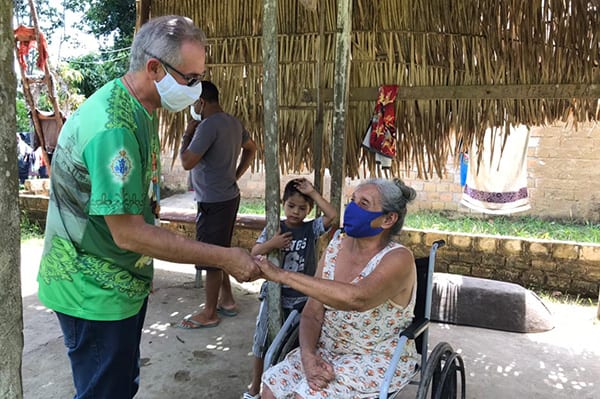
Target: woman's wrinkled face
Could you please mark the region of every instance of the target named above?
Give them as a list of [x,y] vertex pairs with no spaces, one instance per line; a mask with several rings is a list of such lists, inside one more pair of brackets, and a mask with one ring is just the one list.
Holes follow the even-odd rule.
[[352,195],[351,200],[364,209],[373,212],[378,212],[382,211],[382,207],[381,196],[380,192],[374,184],[368,184],[358,188]]

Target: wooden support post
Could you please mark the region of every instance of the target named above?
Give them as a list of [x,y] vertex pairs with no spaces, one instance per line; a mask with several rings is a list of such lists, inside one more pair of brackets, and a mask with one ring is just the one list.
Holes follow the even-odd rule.
[[332,153],[331,172],[331,201],[332,205],[341,210],[342,202],[342,196],[345,173],[345,142],[346,116],[348,107],[349,97],[350,49],[350,41],[352,13],[352,0],[338,0],[335,58],[335,76],[333,94]]
[[[268,236],[273,237],[279,229],[280,213],[279,201],[280,193],[279,164],[278,115],[277,82],[278,58],[277,13],[277,0],[263,0],[263,24],[262,45],[263,67],[263,101],[265,164],[266,185],[265,194],[267,226]],[[280,288],[278,283],[269,282],[267,299],[268,307],[268,335],[273,341],[282,324],[282,316]],[[269,255],[269,259],[275,264],[279,265],[279,250]]]
[[150,16],[151,0],[136,0],[136,16],[137,14],[136,23],[136,31],[138,31],[143,24],[149,20]]
[[[320,94],[323,88],[322,69],[325,48],[324,27],[325,16],[323,3],[317,3],[319,19],[319,34],[317,38],[316,51],[316,55],[317,61],[315,67],[315,86],[317,87],[316,94],[316,115],[315,120],[312,146],[313,150],[314,186],[319,193],[323,193],[323,147],[324,125],[324,109]],[[316,216],[320,216],[320,209],[316,209]]]

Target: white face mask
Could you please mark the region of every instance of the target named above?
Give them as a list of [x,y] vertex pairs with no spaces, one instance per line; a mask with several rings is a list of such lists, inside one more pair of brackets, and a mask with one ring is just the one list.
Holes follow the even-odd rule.
[[161,103],[162,107],[172,112],[177,112],[192,104],[199,98],[202,91],[202,87],[201,83],[191,87],[180,84],[174,79],[172,75],[165,70],[166,74],[161,81],[155,83],[158,92],[161,99]]
[[202,115],[195,112],[195,106],[193,103],[190,107],[190,113],[192,118],[197,121],[201,121],[202,119]]

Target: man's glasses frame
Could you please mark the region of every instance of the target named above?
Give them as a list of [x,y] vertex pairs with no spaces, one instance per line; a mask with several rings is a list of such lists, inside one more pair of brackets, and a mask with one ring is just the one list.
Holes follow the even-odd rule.
[[164,66],[170,69],[175,72],[186,81],[186,86],[191,87],[198,85],[204,78],[206,74],[205,73],[201,74],[185,74],[181,72],[171,65],[160,58],[149,52],[145,50],[143,51],[151,57],[157,60]]

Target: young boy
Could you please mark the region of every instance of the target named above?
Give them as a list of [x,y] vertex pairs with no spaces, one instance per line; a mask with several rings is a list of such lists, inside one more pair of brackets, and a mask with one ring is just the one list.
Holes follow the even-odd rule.
[[[283,206],[286,219],[280,223],[280,230],[268,241],[266,227],[261,233],[251,252],[252,256],[269,254],[272,250],[281,249],[282,260],[281,264],[284,269],[313,276],[316,270],[317,262],[315,250],[315,244],[319,237],[328,231],[337,216],[335,208],[320,195],[308,180],[301,178],[290,181],[285,187],[283,195]],[[261,289],[260,297],[261,301],[252,350],[254,355],[253,370],[253,379],[248,391],[243,394],[243,399],[259,399],[262,373],[264,362],[263,358],[268,346],[267,338],[268,324],[268,313],[266,297],[266,282]],[[287,286],[281,286],[281,293],[282,306],[285,318],[294,309],[300,311],[306,302],[307,297]],[[305,222],[304,219],[315,204],[323,211],[323,215],[313,220]]]

